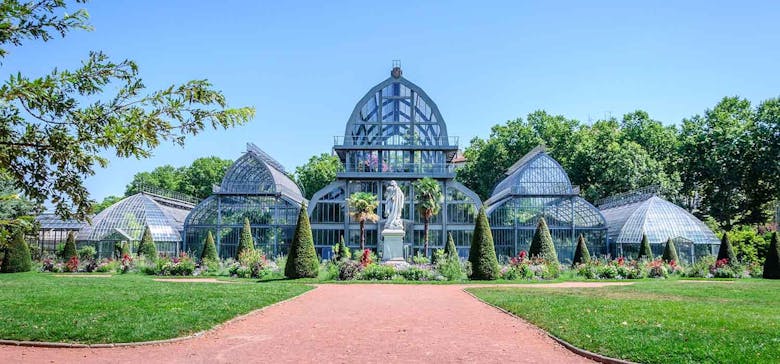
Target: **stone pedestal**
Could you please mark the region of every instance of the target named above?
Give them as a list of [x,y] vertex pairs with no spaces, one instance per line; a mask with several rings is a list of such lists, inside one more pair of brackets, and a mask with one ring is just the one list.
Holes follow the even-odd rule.
[[384,229],[382,233],[383,248],[382,253],[382,262],[395,261],[404,261],[403,240],[405,234],[404,230],[394,230]]

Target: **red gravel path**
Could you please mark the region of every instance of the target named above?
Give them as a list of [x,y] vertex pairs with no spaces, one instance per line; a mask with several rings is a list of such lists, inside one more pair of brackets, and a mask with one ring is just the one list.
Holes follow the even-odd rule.
[[557,344],[534,326],[514,318],[478,301],[462,291],[463,286],[443,285],[323,285],[298,298],[231,323],[197,338],[167,344],[101,349],[62,349],[21,347],[0,345],[0,363],[170,363],[329,362],[341,363],[356,362],[366,363],[429,362],[503,362],[558,363],[589,362]]

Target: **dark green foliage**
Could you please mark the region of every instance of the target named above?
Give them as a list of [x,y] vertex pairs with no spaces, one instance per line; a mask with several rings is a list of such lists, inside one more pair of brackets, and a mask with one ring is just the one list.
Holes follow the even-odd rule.
[[219,261],[218,255],[215,244],[214,238],[210,230],[209,231],[203,245],[203,248],[200,257],[201,262],[208,261]]
[[68,234],[66,242],[63,251],[62,255],[62,259],[66,261],[70,259],[70,258],[74,256],[78,256],[75,241],[75,234],[72,230]]
[[457,249],[453,238],[451,233],[448,233],[448,239],[447,244],[444,251],[446,257],[449,258],[458,257]]
[[666,262],[671,262],[673,261],[679,263],[679,259],[678,257],[677,250],[673,241],[670,237],[667,241],[662,257],[663,261]]
[[545,259],[550,262],[558,262],[557,254],[555,249],[549,229],[545,219],[542,217],[539,221],[529,249],[529,257],[540,257]]
[[495,250],[493,237],[484,208],[483,206],[479,211],[473,235],[471,247],[469,255],[469,262],[471,263],[472,271],[469,278],[477,280],[494,280],[499,278],[500,271]]
[[345,241],[343,236],[342,234],[339,241],[336,246],[335,253],[335,257],[336,261],[338,261],[347,260],[351,258],[351,254],[349,248],[346,246]]
[[291,245],[285,268],[285,276],[289,278],[313,278],[317,277],[319,270],[319,264],[317,255],[314,246],[312,234],[309,219],[306,210],[306,204],[303,204],[300,209],[296,228]]
[[243,251],[248,250],[254,250],[254,241],[251,232],[251,228],[250,223],[248,218],[244,218],[244,225],[242,229],[240,238],[238,246],[235,254],[235,259],[238,260],[239,256]]
[[24,239],[24,233],[20,230],[15,233],[15,234],[4,250],[2,265],[0,272],[5,273],[26,272],[32,270],[32,263],[29,248],[27,243]]
[[155,259],[158,257],[158,253],[155,242],[153,240],[150,228],[147,226],[142,236],[141,242],[138,248],[137,252],[139,256],[143,255],[147,258],[151,259]]
[[717,260],[728,259],[728,264],[736,264],[737,262],[736,256],[728,235],[728,232],[724,232],[721,241],[717,258]]
[[655,257],[654,256],[647,237],[643,232],[639,253],[637,257],[637,260],[641,260],[645,259],[647,260],[651,260]]
[[763,274],[763,278],[770,279],[780,279],[780,248],[778,240],[778,233],[774,232],[772,236],[771,242],[765,260]]
[[581,234],[579,236],[577,245],[572,263],[572,267],[578,264],[586,264],[590,262],[590,254],[586,244],[585,237]]

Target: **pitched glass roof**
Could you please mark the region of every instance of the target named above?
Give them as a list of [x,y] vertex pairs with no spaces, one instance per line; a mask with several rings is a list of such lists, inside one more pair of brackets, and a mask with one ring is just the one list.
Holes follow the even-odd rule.
[[162,201],[157,201],[154,196],[142,192],[124,199],[114,204],[97,214],[92,220],[92,224],[85,224],[79,232],[77,241],[100,241],[117,234],[127,240],[139,240],[146,226],[150,228],[154,241],[167,241],[176,242],[181,241],[181,232],[183,228],[183,222],[190,209],[181,206],[175,207]]
[[300,204],[304,199],[299,187],[285,171],[281,164],[252,143],[248,143],[246,153],[231,165],[221,183],[219,193],[224,194],[270,194],[281,193]]
[[544,151],[544,147],[539,146],[528,153],[505,172],[508,176],[495,187],[491,201],[503,194],[534,196],[571,195],[575,192],[565,170],[551,157]]
[[77,230],[82,227],[82,223],[76,220],[63,220],[59,218],[56,214],[50,213],[46,213],[39,215],[35,218],[38,222],[42,230],[56,229],[69,230]]

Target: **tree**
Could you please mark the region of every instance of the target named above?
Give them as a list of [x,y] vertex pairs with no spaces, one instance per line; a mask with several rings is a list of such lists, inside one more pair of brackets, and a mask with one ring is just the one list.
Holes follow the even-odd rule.
[[323,153],[319,155],[311,157],[306,164],[296,167],[295,174],[295,179],[298,184],[302,188],[307,199],[311,199],[315,193],[326,186],[331,182],[335,181],[337,173],[343,170],[343,166],[338,156]]
[[737,262],[736,256],[733,248],[731,244],[729,239],[728,232],[724,232],[721,241],[718,254],[717,256],[717,260],[728,259],[728,264],[736,264]]
[[66,261],[70,259],[70,258],[74,256],[79,256],[76,248],[75,237],[75,233],[72,231],[70,231],[67,236],[66,243],[65,243],[62,255],[62,259]]
[[663,261],[668,263],[673,262],[679,263],[679,260],[677,250],[673,241],[670,237],[666,243],[662,258]]
[[213,235],[212,235],[211,231],[208,231],[207,236],[204,242],[202,251],[200,257],[201,263],[210,261],[215,262],[219,260]]
[[184,193],[199,198],[206,198],[212,194],[212,186],[220,184],[226,172],[233,163],[233,161],[228,159],[224,159],[214,156],[195,159],[190,166],[184,169],[184,180],[178,192]]
[[235,255],[235,259],[237,260],[242,252],[247,251],[254,251],[254,240],[252,235],[250,222],[248,218],[244,217],[244,224],[242,229],[238,246]]
[[458,258],[458,254],[456,246],[453,238],[451,233],[448,232],[448,239],[447,244],[444,251],[446,257],[449,258]]
[[141,191],[141,187],[149,187],[162,189],[168,191],[180,191],[184,181],[184,168],[179,168],[169,165],[163,165],[154,169],[150,172],[140,172],[135,174],[130,184],[126,186],[125,196],[130,196]]
[[529,250],[529,256],[543,258],[552,263],[558,263],[558,258],[552,239],[548,226],[544,217],[541,217],[537,225]]
[[294,235],[291,244],[290,249],[285,268],[285,276],[289,278],[312,278],[317,277],[319,270],[319,264],[317,255],[314,246],[310,224],[305,203],[300,208],[299,214]]
[[646,234],[644,233],[643,233],[638,256],[637,255],[637,260],[650,259],[651,261],[654,257],[649,241]]
[[584,237],[581,233],[578,238],[578,242],[577,245],[572,262],[572,267],[573,267],[579,264],[586,264],[590,262],[590,254]]
[[147,225],[142,235],[141,241],[138,247],[137,252],[138,256],[144,255],[146,258],[154,260],[158,258],[158,253],[155,242],[153,240],[152,234],[149,226]]
[[425,177],[416,181],[414,187],[416,197],[415,205],[424,224],[424,253],[427,258],[429,255],[429,224],[431,217],[435,216],[440,212],[443,196],[439,182],[429,177]]
[[[24,238],[24,234],[22,230],[18,229],[14,234],[10,243],[6,244],[3,257],[1,271],[3,273],[26,272],[32,270],[32,264],[31,257],[28,245]],[[0,237],[0,241],[5,238]]]
[[471,264],[471,272],[470,279],[481,280],[494,280],[499,277],[500,271],[495,250],[493,237],[485,211],[484,207],[481,207],[478,213],[469,254],[469,261]]
[[117,202],[118,202],[124,198],[122,197],[117,196],[111,195],[106,197],[99,203],[93,204],[93,213],[97,214],[98,213],[104,210]]
[[778,243],[778,233],[774,231],[771,241],[769,249],[765,260],[763,274],[763,278],[770,279],[780,279],[780,246]]
[[[147,94],[136,64],[130,60],[114,62],[101,52],[92,52],[78,69],[72,70],[56,69],[46,76],[30,78],[20,73],[11,76],[0,88],[0,141],[0,166],[11,175],[16,188],[35,202],[52,201],[59,217],[86,219],[91,212],[91,201],[82,180],[93,174],[96,166],[104,167],[109,163],[104,153],[111,153],[121,158],[147,158],[162,141],[181,145],[191,136],[207,128],[226,128],[245,123],[254,116],[254,108],[228,108],[226,98],[206,80],[194,80]],[[65,10],[67,2],[60,0],[21,1],[7,0],[0,8],[3,30],[0,40],[0,57],[8,56],[8,46],[20,46],[28,40],[48,41],[57,35],[64,36],[73,29],[90,29],[87,12],[82,9],[60,16],[58,12]]]
[[352,218],[359,222],[360,226],[360,247],[361,251],[365,250],[365,221],[376,222],[379,218],[376,212],[379,203],[376,195],[366,192],[355,192],[348,199],[348,204],[349,212]]

